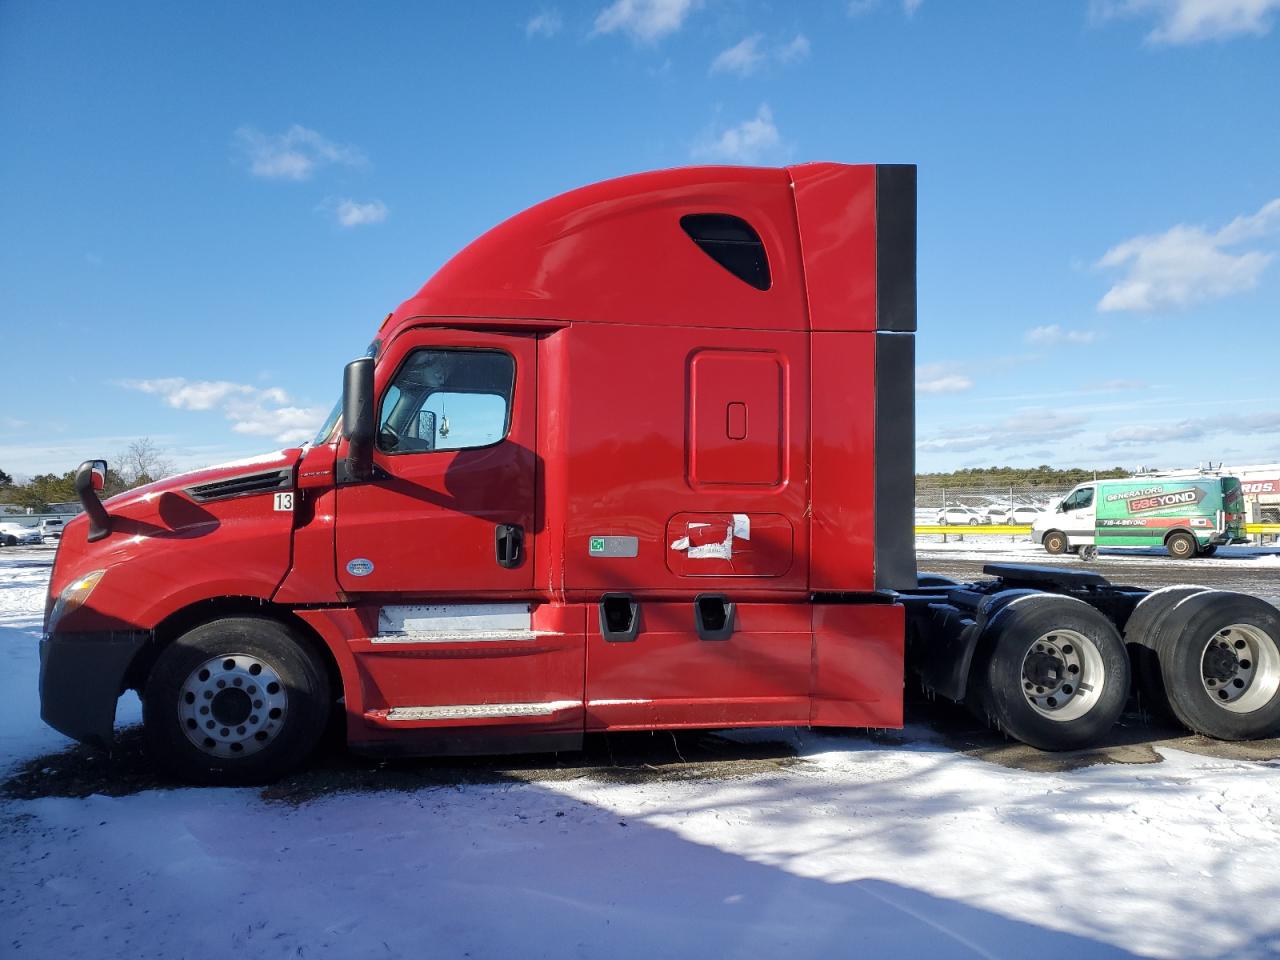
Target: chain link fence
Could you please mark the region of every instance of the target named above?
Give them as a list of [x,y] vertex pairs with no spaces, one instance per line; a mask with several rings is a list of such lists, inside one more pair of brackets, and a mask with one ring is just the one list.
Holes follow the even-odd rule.
[[[1039,513],[1051,509],[1072,489],[1073,485],[1024,484],[961,486],[934,484],[917,480],[915,495],[915,525],[944,525],[957,528],[955,534],[941,535],[941,539],[951,536],[963,537],[967,528],[997,525],[1030,525]],[[1008,541],[1028,540],[1028,533],[1007,534]],[[984,540],[1005,539],[1004,534],[983,535]],[[939,535],[928,535],[928,539],[939,539]]]

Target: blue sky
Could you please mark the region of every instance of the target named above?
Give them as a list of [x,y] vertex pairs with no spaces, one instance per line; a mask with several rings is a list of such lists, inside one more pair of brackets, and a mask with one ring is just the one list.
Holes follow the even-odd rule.
[[467,4],[51,3],[11,0],[0,5],[0,306],[5,362],[0,384],[0,468],[15,474],[65,470],[147,434],[186,467],[278,447],[315,427],[338,393],[342,363],[359,354],[383,316],[480,231],[542,198],[585,183],[639,170],[704,162],[777,164],[819,159],[919,164],[919,466],[925,470],[989,464],[1188,465],[1211,459],[1238,463],[1280,460],[1280,0],[1060,0],[1054,3],[869,0],[798,4],[752,0],[612,0]]

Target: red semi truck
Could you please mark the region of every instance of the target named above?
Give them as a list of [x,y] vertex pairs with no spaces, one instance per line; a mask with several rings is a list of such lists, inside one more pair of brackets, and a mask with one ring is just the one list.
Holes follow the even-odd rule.
[[271,779],[305,759],[335,709],[344,713],[349,747],[364,752],[427,753],[571,750],[591,731],[762,726],[901,727],[908,664],[940,695],[972,703],[1009,734],[1046,749],[1093,743],[1112,726],[1130,691],[1126,641],[1137,651],[1143,690],[1197,730],[1233,738],[1272,734],[1280,723],[1280,626],[1274,609],[1252,598],[1199,591],[1145,595],[1086,572],[1020,567],[989,568],[992,579],[965,585],[916,574],[913,535],[916,174],[913,166],[818,164],[777,169],[691,168],[636,175],[575,190],[514,216],[465,248],[383,322],[365,356],[347,365],[342,400],[311,445],[160,481],[100,502],[102,461],[86,461],[76,481],[86,513],[66,526],[52,573],[42,649],[42,715],[53,727],[84,742],[110,743],[117,697],[128,687],[141,692],[148,747],[178,777],[212,783]]

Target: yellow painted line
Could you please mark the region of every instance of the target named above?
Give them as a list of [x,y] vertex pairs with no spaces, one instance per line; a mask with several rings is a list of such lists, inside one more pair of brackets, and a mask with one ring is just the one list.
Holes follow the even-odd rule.
[[[953,525],[918,525],[914,528],[916,535],[964,535],[968,534],[981,535],[997,535],[1028,534],[1032,531],[1030,525],[972,525],[957,524]],[[1245,531],[1249,534],[1280,534],[1280,524],[1246,524]]]

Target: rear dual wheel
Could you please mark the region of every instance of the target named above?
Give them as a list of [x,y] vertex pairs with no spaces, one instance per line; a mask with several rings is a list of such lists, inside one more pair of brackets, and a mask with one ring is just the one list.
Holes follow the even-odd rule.
[[149,674],[144,693],[144,730],[148,748],[154,758],[180,780],[206,784],[248,784],[272,781],[301,765],[316,746],[325,726],[331,703],[326,669],[298,636],[284,624],[263,618],[237,617],[217,620],[191,629],[162,651]]
[[[1158,702],[1181,723],[1194,732],[1224,740],[1256,739],[1280,735],[1280,610],[1257,598],[1237,593],[1189,588],[1180,588],[1149,596],[1135,612],[1125,633],[1140,648],[1140,690],[1150,702]],[[1145,604],[1160,598],[1145,619],[1133,624]]]
[[1111,621],[1089,605],[1073,598],[1039,593],[1014,600],[996,616],[983,643],[984,655],[976,666],[973,680],[982,710],[1005,733],[1032,746],[1047,750],[1081,749],[1096,744],[1111,729],[1124,707],[1129,685],[1129,664],[1122,641]]

